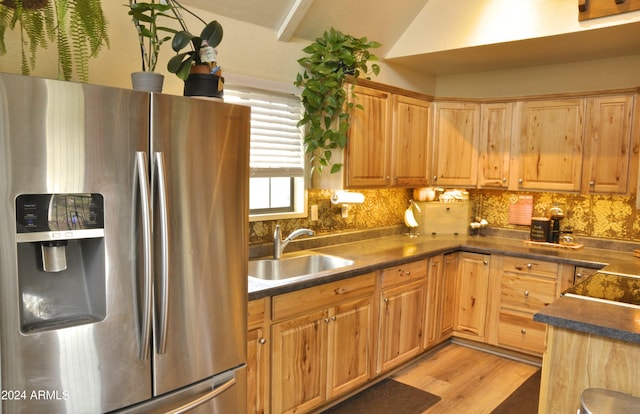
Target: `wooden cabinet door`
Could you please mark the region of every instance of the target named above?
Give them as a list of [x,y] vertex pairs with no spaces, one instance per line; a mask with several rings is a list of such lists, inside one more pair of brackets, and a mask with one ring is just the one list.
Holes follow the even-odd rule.
[[431,112],[431,103],[426,101],[401,95],[393,95],[393,102],[392,167],[392,185],[400,187],[416,187],[425,186],[429,184],[428,167],[429,135]]
[[455,185],[460,186],[475,186],[477,182],[480,104],[465,103],[438,102],[433,105],[435,109],[433,173],[433,183],[439,186]]
[[327,311],[317,311],[289,320],[272,325],[272,385],[272,413],[291,413],[306,412],[326,401],[327,330],[329,324],[324,320],[328,318]]
[[391,102],[389,93],[375,89],[354,85],[356,96],[354,103],[360,108],[354,108],[350,116],[350,125],[346,155],[346,186],[351,187],[381,187],[390,185],[390,170]]
[[456,323],[455,330],[460,333],[471,335],[478,338],[484,338],[485,326],[487,307],[487,298],[489,278],[489,255],[470,253],[462,253],[460,257],[457,282],[458,300],[458,304],[456,310]]
[[459,253],[453,253],[444,255],[444,270],[442,274],[442,278],[440,284],[442,286],[439,321],[440,326],[439,331],[440,338],[438,342],[451,336],[454,330],[456,301],[457,294],[456,285],[458,270]]
[[509,183],[511,153],[512,103],[496,103],[494,104],[481,104],[481,129],[479,141],[478,169],[478,185],[481,187],[500,188],[507,188]]
[[629,95],[621,96],[606,96],[590,98],[587,102],[587,122],[585,144],[585,152],[582,189],[584,193],[610,193],[624,194],[631,190],[628,186],[632,160],[637,158],[638,148],[636,143],[632,142],[631,127],[634,97]]
[[421,351],[424,305],[424,293],[425,289],[424,278],[415,282],[383,290],[380,297],[380,325],[379,334],[378,373],[388,370],[418,355]]
[[517,190],[579,191],[580,187],[583,149],[583,134],[584,100],[580,99],[563,100],[534,101],[519,103],[520,108],[519,115],[520,135],[517,141],[517,159],[518,167]]
[[440,338],[441,323],[440,322],[440,311],[442,308],[442,286],[444,267],[444,262],[443,255],[440,255],[429,258],[427,272],[426,297],[425,327],[424,330],[424,348],[430,348],[437,344]]
[[373,299],[371,295],[357,300],[338,305],[330,311],[329,320],[328,355],[327,361],[328,365],[327,375],[328,379],[328,386],[327,399],[342,395],[368,381],[371,376],[371,367],[373,336]]
[[248,330],[247,341],[248,341],[247,352],[247,413],[253,413],[262,414],[266,412],[266,386],[268,379],[268,370],[267,366],[268,356],[268,349],[263,328]]

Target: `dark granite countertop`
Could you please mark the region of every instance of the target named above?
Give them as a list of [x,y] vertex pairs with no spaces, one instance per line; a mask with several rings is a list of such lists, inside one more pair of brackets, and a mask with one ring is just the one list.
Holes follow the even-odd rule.
[[[327,283],[440,254],[461,251],[490,254],[498,254],[518,257],[553,261],[598,269],[602,267],[605,272],[640,275],[640,258],[634,257],[630,251],[612,250],[597,248],[568,249],[527,245],[521,240],[505,237],[483,236],[457,236],[451,235],[423,236],[412,238],[402,235],[388,236],[316,248],[290,253],[285,253],[284,257],[312,252],[338,256],[355,261],[353,265],[333,271],[324,272],[310,277],[293,278],[280,281],[263,281],[249,277],[249,301]],[[640,308],[633,308],[569,297],[562,297],[534,316],[535,320],[550,324],[612,337],[629,341],[640,342]]]

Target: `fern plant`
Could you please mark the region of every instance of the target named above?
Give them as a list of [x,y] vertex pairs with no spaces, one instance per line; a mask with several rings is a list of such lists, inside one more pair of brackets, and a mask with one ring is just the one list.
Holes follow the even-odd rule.
[[21,70],[24,75],[29,75],[35,66],[38,49],[47,49],[50,43],[56,43],[58,51],[58,79],[71,80],[75,75],[82,82],[88,81],[88,62],[90,57],[96,57],[102,48],[109,45],[107,30],[107,22],[103,12],[100,0],[0,0],[0,55],[6,54],[5,34],[7,30],[20,30]]

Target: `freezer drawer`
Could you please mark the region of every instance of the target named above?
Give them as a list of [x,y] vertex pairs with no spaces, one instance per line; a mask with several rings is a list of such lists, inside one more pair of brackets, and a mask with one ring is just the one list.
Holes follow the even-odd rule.
[[114,412],[118,414],[167,414],[172,413],[209,414],[246,413],[246,366],[244,365],[233,370],[220,374],[181,390],[173,392],[138,405]]

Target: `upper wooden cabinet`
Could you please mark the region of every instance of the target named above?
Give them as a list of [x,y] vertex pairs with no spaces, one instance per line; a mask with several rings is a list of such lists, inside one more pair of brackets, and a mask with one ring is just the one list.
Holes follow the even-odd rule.
[[624,194],[628,192],[631,178],[630,174],[632,163],[637,163],[638,145],[631,135],[634,104],[634,97],[630,95],[622,95],[618,96],[605,96],[589,98],[587,102],[585,141],[585,151],[582,180],[582,193],[615,193]]
[[393,104],[392,161],[391,165],[392,177],[392,185],[400,187],[417,187],[429,185],[428,170],[429,133],[431,122],[431,103],[424,100],[401,95],[393,95]]
[[428,156],[431,103],[425,100],[360,85],[352,85],[356,95],[353,102],[360,107],[354,110],[350,118],[349,140],[346,152],[346,186],[351,188],[396,186],[401,187],[420,187],[428,184]]
[[556,100],[529,101],[517,103],[517,125],[519,125],[519,133],[514,146],[518,166],[517,182],[514,190],[578,191],[580,187],[583,147],[584,99],[560,99]]
[[492,188],[508,188],[510,173],[512,122],[513,103],[490,103],[492,104],[481,104],[481,129],[479,141],[478,166],[478,186]]
[[477,182],[479,133],[480,119],[480,105],[473,103],[443,102],[435,102],[434,107],[434,152],[432,169],[433,175],[433,184],[440,186],[455,186],[474,187]]
[[348,135],[348,144],[346,150],[346,186],[354,188],[363,187],[381,187],[388,186],[390,182],[391,126],[391,94],[377,89],[356,85],[351,86],[356,93],[355,102],[360,108],[353,111],[350,117],[350,127]]

